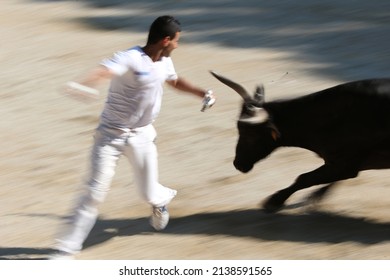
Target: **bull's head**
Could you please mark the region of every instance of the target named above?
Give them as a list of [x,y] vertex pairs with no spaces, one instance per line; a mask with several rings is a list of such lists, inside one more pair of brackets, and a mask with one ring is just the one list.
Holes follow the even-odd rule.
[[230,80],[211,71],[211,74],[220,81],[234,90],[242,97],[244,101],[239,119],[237,125],[239,132],[239,139],[236,148],[236,153],[234,161],[234,166],[242,172],[249,172],[253,167],[255,163],[269,155],[277,146],[277,140],[279,136],[279,132],[274,124],[273,124],[268,112],[263,106],[265,102],[264,95],[264,86],[258,86],[253,97],[240,85]]

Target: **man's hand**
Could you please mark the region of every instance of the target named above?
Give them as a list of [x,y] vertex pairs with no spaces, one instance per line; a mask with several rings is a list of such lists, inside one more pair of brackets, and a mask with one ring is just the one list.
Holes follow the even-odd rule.
[[205,93],[202,104],[203,104],[201,111],[203,112],[207,109],[211,107],[215,104],[216,100],[215,96],[213,95],[213,91],[211,90],[207,90]]

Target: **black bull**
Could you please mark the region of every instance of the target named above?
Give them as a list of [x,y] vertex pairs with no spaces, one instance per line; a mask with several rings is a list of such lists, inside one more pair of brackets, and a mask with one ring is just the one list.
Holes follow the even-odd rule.
[[255,163],[265,158],[278,148],[283,146],[298,147],[312,151],[324,160],[324,164],[315,170],[298,176],[293,184],[275,193],[266,200],[263,206],[265,211],[274,212],[282,208],[286,200],[296,191],[316,185],[328,184],[312,194],[312,198],[318,199],[338,181],[356,177],[362,170],[390,168],[390,79],[372,79],[346,83],[294,99],[265,102],[263,87],[258,87],[253,97],[240,85],[211,71],[216,78],[233,89],[243,97],[244,101],[240,117],[237,123],[239,135],[234,162],[234,166],[242,172],[249,172],[253,167]]

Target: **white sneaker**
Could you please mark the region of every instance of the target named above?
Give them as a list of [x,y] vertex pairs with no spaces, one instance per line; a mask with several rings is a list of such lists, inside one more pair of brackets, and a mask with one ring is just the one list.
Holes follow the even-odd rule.
[[166,206],[161,206],[163,207],[153,207],[152,215],[150,218],[150,224],[155,230],[160,231],[164,229],[165,229],[168,224],[169,220],[169,214],[168,210]]
[[51,254],[48,258],[48,260],[72,260],[74,259],[74,255],[70,253],[64,251],[58,250],[55,253]]

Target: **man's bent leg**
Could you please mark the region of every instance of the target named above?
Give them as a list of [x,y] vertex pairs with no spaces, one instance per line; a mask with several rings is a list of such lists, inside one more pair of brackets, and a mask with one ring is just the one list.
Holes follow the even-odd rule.
[[175,196],[177,192],[160,184],[158,181],[158,155],[156,146],[154,142],[156,135],[156,131],[152,125],[149,125],[136,132],[133,136],[129,137],[128,142],[129,146],[127,147],[125,152],[134,170],[135,181],[144,199],[150,204],[155,207],[162,207],[168,204]]

